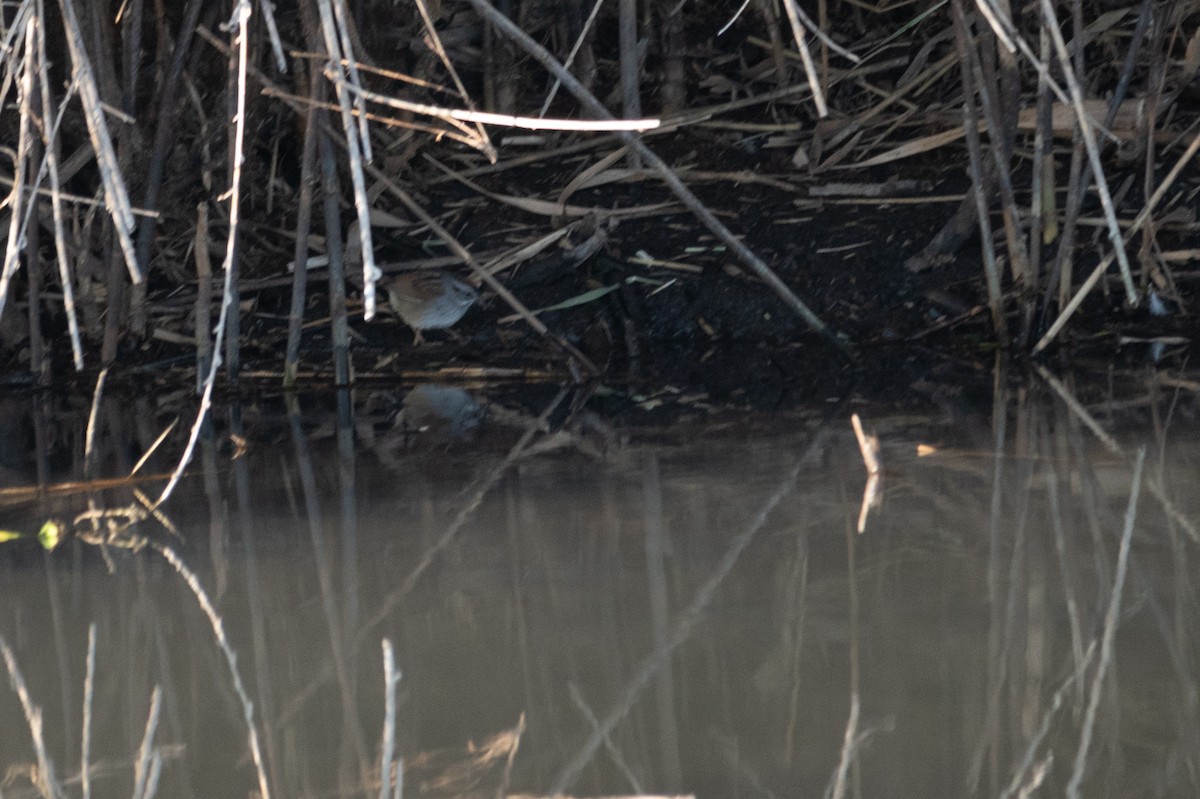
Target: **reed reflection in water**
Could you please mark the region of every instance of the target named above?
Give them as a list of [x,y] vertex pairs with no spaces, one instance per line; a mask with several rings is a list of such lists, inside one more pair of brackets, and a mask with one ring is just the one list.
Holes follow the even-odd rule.
[[[95,795],[143,795],[152,776],[167,796],[245,795],[261,785],[251,758],[246,707],[234,692],[234,670],[246,686],[269,792],[277,796],[374,795],[397,773],[384,755],[386,691],[381,641],[391,642],[399,675],[391,735],[409,796],[491,796],[508,793],[759,795],[1015,795],[1033,788],[1084,795],[1194,795],[1197,789],[1196,607],[1190,562],[1196,542],[1196,451],[1186,430],[1119,441],[1098,439],[1082,410],[1052,397],[998,395],[990,421],[972,430],[937,417],[864,417],[882,444],[883,502],[855,533],[866,475],[847,419],[824,423],[798,416],[673,444],[618,443],[592,420],[557,428],[562,393],[537,416],[474,403],[471,439],[438,436],[433,421],[398,426],[301,401],[278,419],[258,418],[243,458],[214,437],[205,443],[189,477],[165,510],[181,535],[178,539],[148,518],[105,542],[75,536],[45,555],[33,543],[11,542],[0,562],[0,636],[42,719],[42,766],[18,694],[0,691],[0,764],[11,774],[4,796],[34,795],[39,778],[79,795],[83,761]],[[140,422],[114,402],[98,444],[98,467],[119,473]],[[76,494],[13,508],[13,528],[29,527],[50,512],[71,522],[88,497]],[[165,549],[195,574],[237,656],[232,668],[215,644],[214,629]],[[128,485],[93,494],[102,507],[130,504]],[[51,412],[61,442],[73,440],[73,410]],[[215,428],[244,436],[242,415],[233,408]],[[88,630],[94,623],[96,648],[87,704]]]

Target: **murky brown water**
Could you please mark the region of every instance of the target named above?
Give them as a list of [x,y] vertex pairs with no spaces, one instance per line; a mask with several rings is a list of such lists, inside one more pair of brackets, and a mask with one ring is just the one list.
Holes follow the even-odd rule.
[[[479,409],[463,406],[449,422],[402,439],[358,426],[354,455],[312,402],[295,436],[285,420],[257,421],[246,456],[231,461],[229,446],[201,449],[189,477],[165,508],[183,539],[148,521],[135,530],[179,553],[219,612],[253,711],[267,781],[275,797],[378,795],[385,692],[381,641],[390,640],[397,659],[396,749],[409,765],[405,795],[492,796],[503,784],[507,752],[474,770],[463,767],[467,745],[525,724],[506,789],[510,793],[820,796],[826,789],[866,796],[1008,796],[1043,779],[1043,793],[1063,794],[1080,760],[1083,796],[1195,796],[1200,771],[1195,530],[1200,519],[1195,428],[1157,418],[1161,435],[1122,435],[1120,455],[1106,448],[1060,402],[1013,401],[1004,407],[1004,424],[922,417],[866,419],[884,448],[883,500],[860,535],[854,532],[866,475],[847,419],[816,423],[798,416],[710,432],[691,444],[623,444],[589,430],[529,441],[548,450],[513,457],[522,416],[494,407],[472,441],[458,438],[480,419]],[[0,554],[0,630],[43,718],[46,749],[58,781],[78,797],[88,626],[97,629],[89,762],[93,796],[130,796],[154,687],[162,689],[153,745],[161,760],[158,796],[245,796],[259,787],[231,671],[195,594],[158,549],[107,551],[75,539],[44,555],[33,542],[10,542]],[[0,766],[10,774],[2,796],[34,796],[25,766],[35,762],[30,730],[15,692],[0,689]],[[117,431],[155,426],[127,406],[113,413],[100,463],[110,476],[145,445],[115,446]],[[80,495],[12,508],[7,528],[33,530],[47,512],[68,518],[86,505]],[[1119,556],[1139,444],[1148,447],[1128,559]],[[1114,635],[1104,636],[1116,583],[1122,584]],[[128,489],[98,495],[106,508],[131,502]],[[71,451],[77,432],[58,419],[60,450]],[[920,443],[940,445],[936,455],[917,457]]]

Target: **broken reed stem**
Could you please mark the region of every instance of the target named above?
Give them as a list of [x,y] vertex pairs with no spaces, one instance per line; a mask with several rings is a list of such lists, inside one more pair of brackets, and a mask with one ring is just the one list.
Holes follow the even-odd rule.
[[[644,144],[637,135],[620,131],[619,138],[658,173],[666,185],[706,228],[710,231],[759,277],[764,280],[807,325],[829,343],[851,363],[858,363],[858,358],[849,345],[841,339],[813,313],[785,283],[699,200],[668,165]],[[467,0],[482,17],[515,41],[562,83],[589,113],[600,119],[609,120],[612,116],[593,94],[589,91],[544,48],[485,0]]]

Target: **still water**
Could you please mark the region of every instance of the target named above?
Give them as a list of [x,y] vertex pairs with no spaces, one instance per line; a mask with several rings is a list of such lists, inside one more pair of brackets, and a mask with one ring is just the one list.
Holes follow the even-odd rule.
[[[86,760],[90,795],[170,797],[249,796],[263,788],[281,797],[379,796],[385,750],[404,765],[404,796],[597,795],[794,796],[1195,796],[1200,789],[1195,539],[1200,516],[1195,417],[1178,396],[1070,409],[1060,398],[1017,392],[976,413],[862,414],[881,445],[880,501],[857,533],[866,472],[846,411],[707,425],[699,433],[619,433],[584,415],[563,426],[554,415],[483,404],[450,392],[435,414],[409,398],[406,425],[394,425],[388,403],[356,398],[355,422],[342,424],[327,397],[298,402],[290,416],[223,408],[177,491],[162,508],[167,523],[108,515],[96,530],[77,513],[137,506],[132,487],[156,497],[163,480],[7,503],[5,529],[33,531],[50,515],[77,532],[48,553],[26,538],[0,546],[0,633],[27,692],[28,708],[7,685],[0,693],[0,796],[35,796],[48,769],[67,796],[82,795],[81,764]],[[123,476],[170,418],[134,401],[111,399],[100,414],[91,475]],[[10,413],[36,427],[44,481],[81,480],[86,405],[40,410],[14,405]],[[29,482],[30,459],[9,457],[8,483]],[[39,712],[45,754],[40,766],[28,717]],[[143,472],[169,472],[172,458],[157,453]],[[384,671],[384,641],[395,655],[393,691]],[[89,627],[96,636],[89,682]]]

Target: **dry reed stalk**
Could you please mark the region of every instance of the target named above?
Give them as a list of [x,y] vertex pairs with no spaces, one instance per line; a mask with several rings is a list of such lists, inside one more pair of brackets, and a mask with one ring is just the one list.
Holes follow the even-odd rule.
[[58,155],[59,145],[58,133],[66,105],[65,99],[51,125],[47,124],[49,110],[54,106],[49,81],[44,26],[39,26],[37,40],[39,90],[43,114],[43,137],[50,188],[50,194],[55,250],[61,288],[63,292],[63,306],[67,318],[68,334],[71,345],[73,361],[76,371],[83,371],[84,365],[75,300],[74,288],[70,268],[71,260],[66,241],[65,222],[63,207],[62,176],[60,172]]
[[[73,80],[79,93],[86,123],[105,195],[105,206],[110,215],[117,243],[124,258],[130,279],[135,285],[145,278],[137,261],[132,235],[135,228],[135,221],[116,153],[105,119],[105,112],[74,7],[75,0],[59,0],[60,8],[71,59]],[[110,305],[110,314],[115,310]]]
[[33,138],[32,127],[34,117],[30,108],[34,63],[34,39],[38,24],[37,19],[30,14],[24,21],[23,29],[25,45],[22,58],[22,65],[16,69],[20,76],[18,85],[18,101],[20,109],[17,146],[14,158],[14,176],[11,193],[7,203],[10,209],[9,229],[6,243],[3,263],[0,267],[0,316],[3,313],[12,279],[19,266],[19,260],[25,241],[25,232],[28,216],[26,212],[26,183],[31,182],[29,177],[31,148]]
[[816,27],[800,8],[796,0],[783,0],[783,4],[802,63],[817,113],[820,118],[827,116],[829,112],[821,82],[817,74],[804,30],[806,25],[811,28]]
[[[371,160],[371,147],[364,99],[347,27],[349,16],[345,9],[343,0],[317,0],[321,36],[329,59],[325,68],[326,75],[333,84],[340,111],[345,145],[348,154],[354,201],[359,224],[360,250],[362,257],[364,320],[369,321],[374,318],[377,309],[376,282],[381,273],[376,265],[370,225],[370,202],[366,191],[364,168]],[[358,96],[351,98],[350,85],[358,90]],[[355,112],[360,117],[355,125]]]

